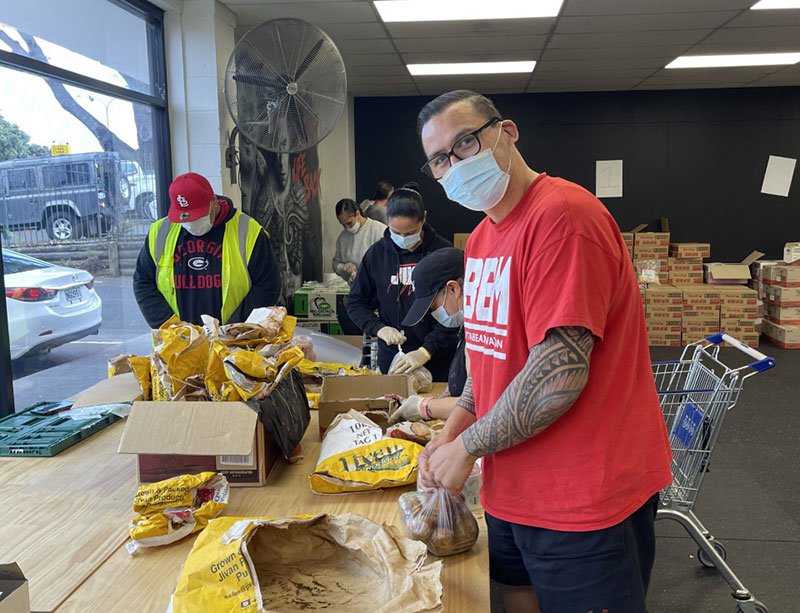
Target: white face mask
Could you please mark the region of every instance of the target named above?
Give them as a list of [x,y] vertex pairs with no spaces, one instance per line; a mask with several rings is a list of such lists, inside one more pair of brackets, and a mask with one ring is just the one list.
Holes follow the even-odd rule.
[[421,232],[406,236],[403,236],[390,230],[391,237],[395,244],[402,249],[410,250],[421,242]]
[[[507,189],[510,178],[511,157],[506,172],[500,168],[493,154],[493,148],[484,150],[472,157],[458,162],[452,166],[439,181],[445,190],[448,198],[471,210],[478,211],[486,211],[494,207],[503,197]],[[494,147],[496,146],[502,133],[501,129]]]
[[463,309],[458,311],[452,315],[447,312],[443,303],[441,306],[431,311],[431,314],[434,319],[443,326],[449,328],[458,328],[463,325],[464,317]]
[[200,236],[204,235],[210,231],[213,225],[211,221],[210,212],[209,214],[193,221],[181,224],[186,231],[195,236]]
[[357,234],[360,229],[362,225],[361,222],[356,221],[351,227],[347,228],[345,228],[347,232],[351,233],[352,234]]

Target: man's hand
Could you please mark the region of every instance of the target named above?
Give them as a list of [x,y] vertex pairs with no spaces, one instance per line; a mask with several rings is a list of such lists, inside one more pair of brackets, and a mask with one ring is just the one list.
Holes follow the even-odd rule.
[[401,421],[421,421],[420,409],[420,405],[423,399],[421,396],[413,395],[402,402],[401,406],[390,415],[387,424],[392,425]]
[[401,345],[406,342],[406,338],[404,334],[393,327],[389,326],[383,326],[376,335],[388,345]]
[[416,350],[412,351],[397,358],[391,368],[388,374],[405,374],[410,373],[427,363],[431,359],[431,355],[423,346]]
[[429,478],[437,486],[447,489],[455,496],[459,496],[463,489],[464,485],[470,474],[477,458],[466,451],[461,436],[438,447],[427,460],[426,473],[426,483]]
[[429,466],[430,457],[437,449],[453,440],[453,439],[446,434],[446,430],[443,430],[440,434],[429,443],[425,447],[418,457],[418,476],[417,480],[419,485],[423,491],[431,491],[436,485],[431,474]]

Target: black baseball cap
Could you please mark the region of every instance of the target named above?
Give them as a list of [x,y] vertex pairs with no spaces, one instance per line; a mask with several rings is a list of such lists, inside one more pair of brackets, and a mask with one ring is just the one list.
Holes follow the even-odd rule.
[[412,274],[412,279],[415,296],[415,300],[402,323],[403,326],[410,327],[419,323],[427,313],[437,293],[443,289],[448,281],[462,279],[464,275],[464,254],[462,250],[450,247],[438,250],[424,257],[416,266]]

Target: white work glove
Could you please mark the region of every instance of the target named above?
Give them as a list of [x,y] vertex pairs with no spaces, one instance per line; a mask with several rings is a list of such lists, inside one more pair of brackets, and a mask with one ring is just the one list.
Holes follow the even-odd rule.
[[377,336],[388,345],[401,345],[406,342],[406,338],[404,334],[393,327],[389,326],[385,326],[378,331]]
[[410,373],[424,365],[431,359],[431,355],[423,346],[418,349],[397,357],[392,367],[388,374],[405,374]]
[[420,412],[420,405],[423,398],[417,395],[413,395],[402,402],[401,406],[390,415],[387,424],[392,425],[402,421],[420,421],[422,418]]

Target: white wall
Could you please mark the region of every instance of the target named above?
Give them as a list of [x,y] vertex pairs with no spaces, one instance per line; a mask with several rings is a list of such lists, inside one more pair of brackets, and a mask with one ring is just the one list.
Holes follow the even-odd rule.
[[321,142],[318,148],[321,172],[322,235],[323,243],[323,272],[332,272],[331,261],[334,255],[336,239],[342,229],[335,216],[335,203],[342,198],[355,198],[355,177],[353,111],[353,98],[349,97],[346,106],[338,123],[329,136]]
[[[175,175],[192,170],[207,176],[217,192],[230,197],[240,207],[241,195],[239,187],[231,184],[228,169],[224,167],[224,155],[234,123],[228,112],[223,91],[226,66],[236,42],[235,31],[236,21],[235,14],[215,0],[161,0],[165,13],[165,30],[170,106],[169,111],[171,132],[173,171]],[[335,216],[334,207],[339,198],[355,198],[355,178],[353,100],[351,96],[333,132],[318,147],[320,161],[323,252],[323,272],[330,272],[337,237],[341,229]]]
[[227,110],[223,92],[225,69],[234,45],[235,14],[215,0],[183,0],[180,13],[169,9],[165,16],[165,29],[173,167],[174,176],[191,170],[207,177],[216,191],[230,197],[239,207],[241,199],[239,190],[231,186],[228,169],[224,168],[224,156],[233,122]]

